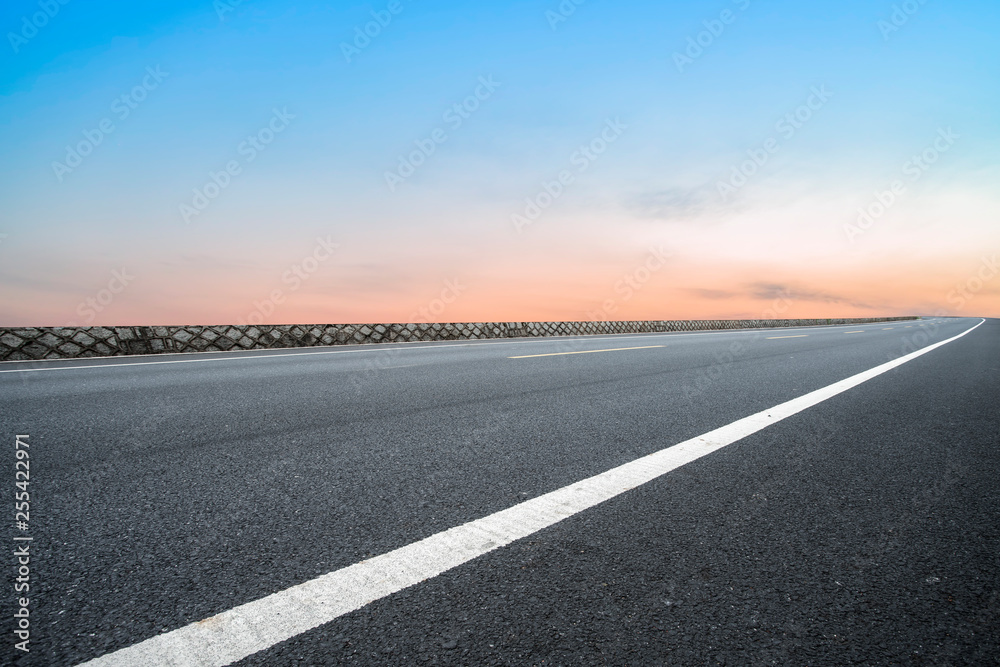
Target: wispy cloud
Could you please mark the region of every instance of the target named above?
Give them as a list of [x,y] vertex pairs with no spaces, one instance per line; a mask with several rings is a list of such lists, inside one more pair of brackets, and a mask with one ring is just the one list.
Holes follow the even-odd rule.
[[821,290],[779,283],[759,282],[748,285],[748,294],[754,298],[762,300],[768,300],[786,296],[796,301],[819,302],[840,305],[848,305],[856,308],[875,309],[879,307],[875,305],[847,297],[834,294]]
[[626,195],[623,200],[624,207],[638,217],[677,222],[687,222],[703,219],[725,207],[721,204],[717,195],[710,184],[706,184],[694,187],[683,187],[677,186],[645,191]]

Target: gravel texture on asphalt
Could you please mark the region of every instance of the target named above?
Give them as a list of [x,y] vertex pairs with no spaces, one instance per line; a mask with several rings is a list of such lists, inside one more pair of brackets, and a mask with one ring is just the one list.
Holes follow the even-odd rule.
[[[978,318],[911,325],[872,325],[804,330],[805,338],[767,339],[796,332],[737,332],[379,347],[338,355],[258,355],[220,363],[145,365],[0,375],[1,432],[32,434],[33,654],[23,664],[70,665],[127,646],[496,511],[692,437],[969,329]],[[976,664],[997,662],[1000,599],[1000,321],[989,320],[974,332],[815,407],[579,515],[260,653],[238,664]],[[516,359],[509,356],[644,345],[665,347],[618,352]]]

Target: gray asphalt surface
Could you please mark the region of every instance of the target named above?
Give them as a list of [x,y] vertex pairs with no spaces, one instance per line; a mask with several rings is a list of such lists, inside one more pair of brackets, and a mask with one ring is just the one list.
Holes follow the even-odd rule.
[[[32,651],[27,658],[13,650],[12,622],[0,653],[21,664],[74,665],[497,511],[695,436],[957,334],[977,324],[979,318],[808,329],[442,343],[1,365],[0,384],[0,423],[13,488],[13,435],[28,432],[31,441]],[[1000,320],[988,320],[973,333],[609,502],[247,659],[239,664],[969,664],[1000,664]],[[663,347],[516,359],[508,357],[653,345]],[[3,617],[11,619],[14,594],[3,595]]]

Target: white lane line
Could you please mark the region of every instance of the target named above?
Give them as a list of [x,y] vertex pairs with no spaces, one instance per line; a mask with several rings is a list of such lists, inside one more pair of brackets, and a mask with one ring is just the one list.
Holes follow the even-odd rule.
[[798,335],[780,336],[770,337],[766,338],[769,340],[780,339],[791,338],[804,337],[808,337],[808,334],[802,334]]
[[[0,370],[0,374],[9,373],[45,372],[83,369],[230,361],[317,355],[352,354],[390,350],[443,349],[459,347],[494,345],[529,344],[606,341],[617,341],[635,338],[651,339],[667,337],[755,334],[784,331],[821,330],[842,328],[860,325],[818,325],[802,327],[751,329],[711,330],[692,332],[661,332],[657,333],[580,336],[563,336],[505,339],[489,339],[466,343],[456,343],[448,341],[438,341],[434,344],[412,341],[382,344],[366,344],[351,346],[346,349],[321,349],[317,351],[303,351],[261,354],[251,354],[223,357],[207,357],[216,354],[233,354],[232,350],[226,352],[214,351],[210,352],[168,353],[164,354],[187,354],[195,357],[188,359],[170,359],[158,361],[93,364],[83,363],[76,365],[27,368],[12,368]],[[7,365],[38,363],[54,363],[80,361],[84,359],[64,360],[17,360],[0,362]],[[139,355],[121,355],[125,358],[161,357],[163,354],[143,354]]]
[[649,346],[632,347],[590,350],[536,354],[530,355],[524,355],[508,357],[510,359],[519,359],[540,357],[559,356],[596,353],[607,352],[633,350],[656,348],[661,348],[666,347],[663,345],[653,345]]
[[92,667],[224,666],[266,649],[408,587],[413,586],[650,481],[880,375],[959,338],[981,325],[985,320],[958,335],[686,441],[496,513],[450,529],[398,549],[333,572],[84,663]]

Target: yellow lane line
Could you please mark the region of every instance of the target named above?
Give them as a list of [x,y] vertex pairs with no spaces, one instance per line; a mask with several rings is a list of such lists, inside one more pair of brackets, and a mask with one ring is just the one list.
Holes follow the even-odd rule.
[[787,336],[768,337],[767,339],[771,340],[772,339],[794,338],[801,337],[806,337],[809,335],[789,335]]
[[653,345],[651,346],[646,346],[623,348],[617,348],[597,350],[592,350],[568,352],[551,353],[508,357],[510,359],[517,359],[538,357],[557,356],[563,355],[582,354],[601,352],[644,349],[666,347],[663,345]]
[[866,331],[860,330],[856,331],[845,332],[843,333],[847,334],[863,333]]

